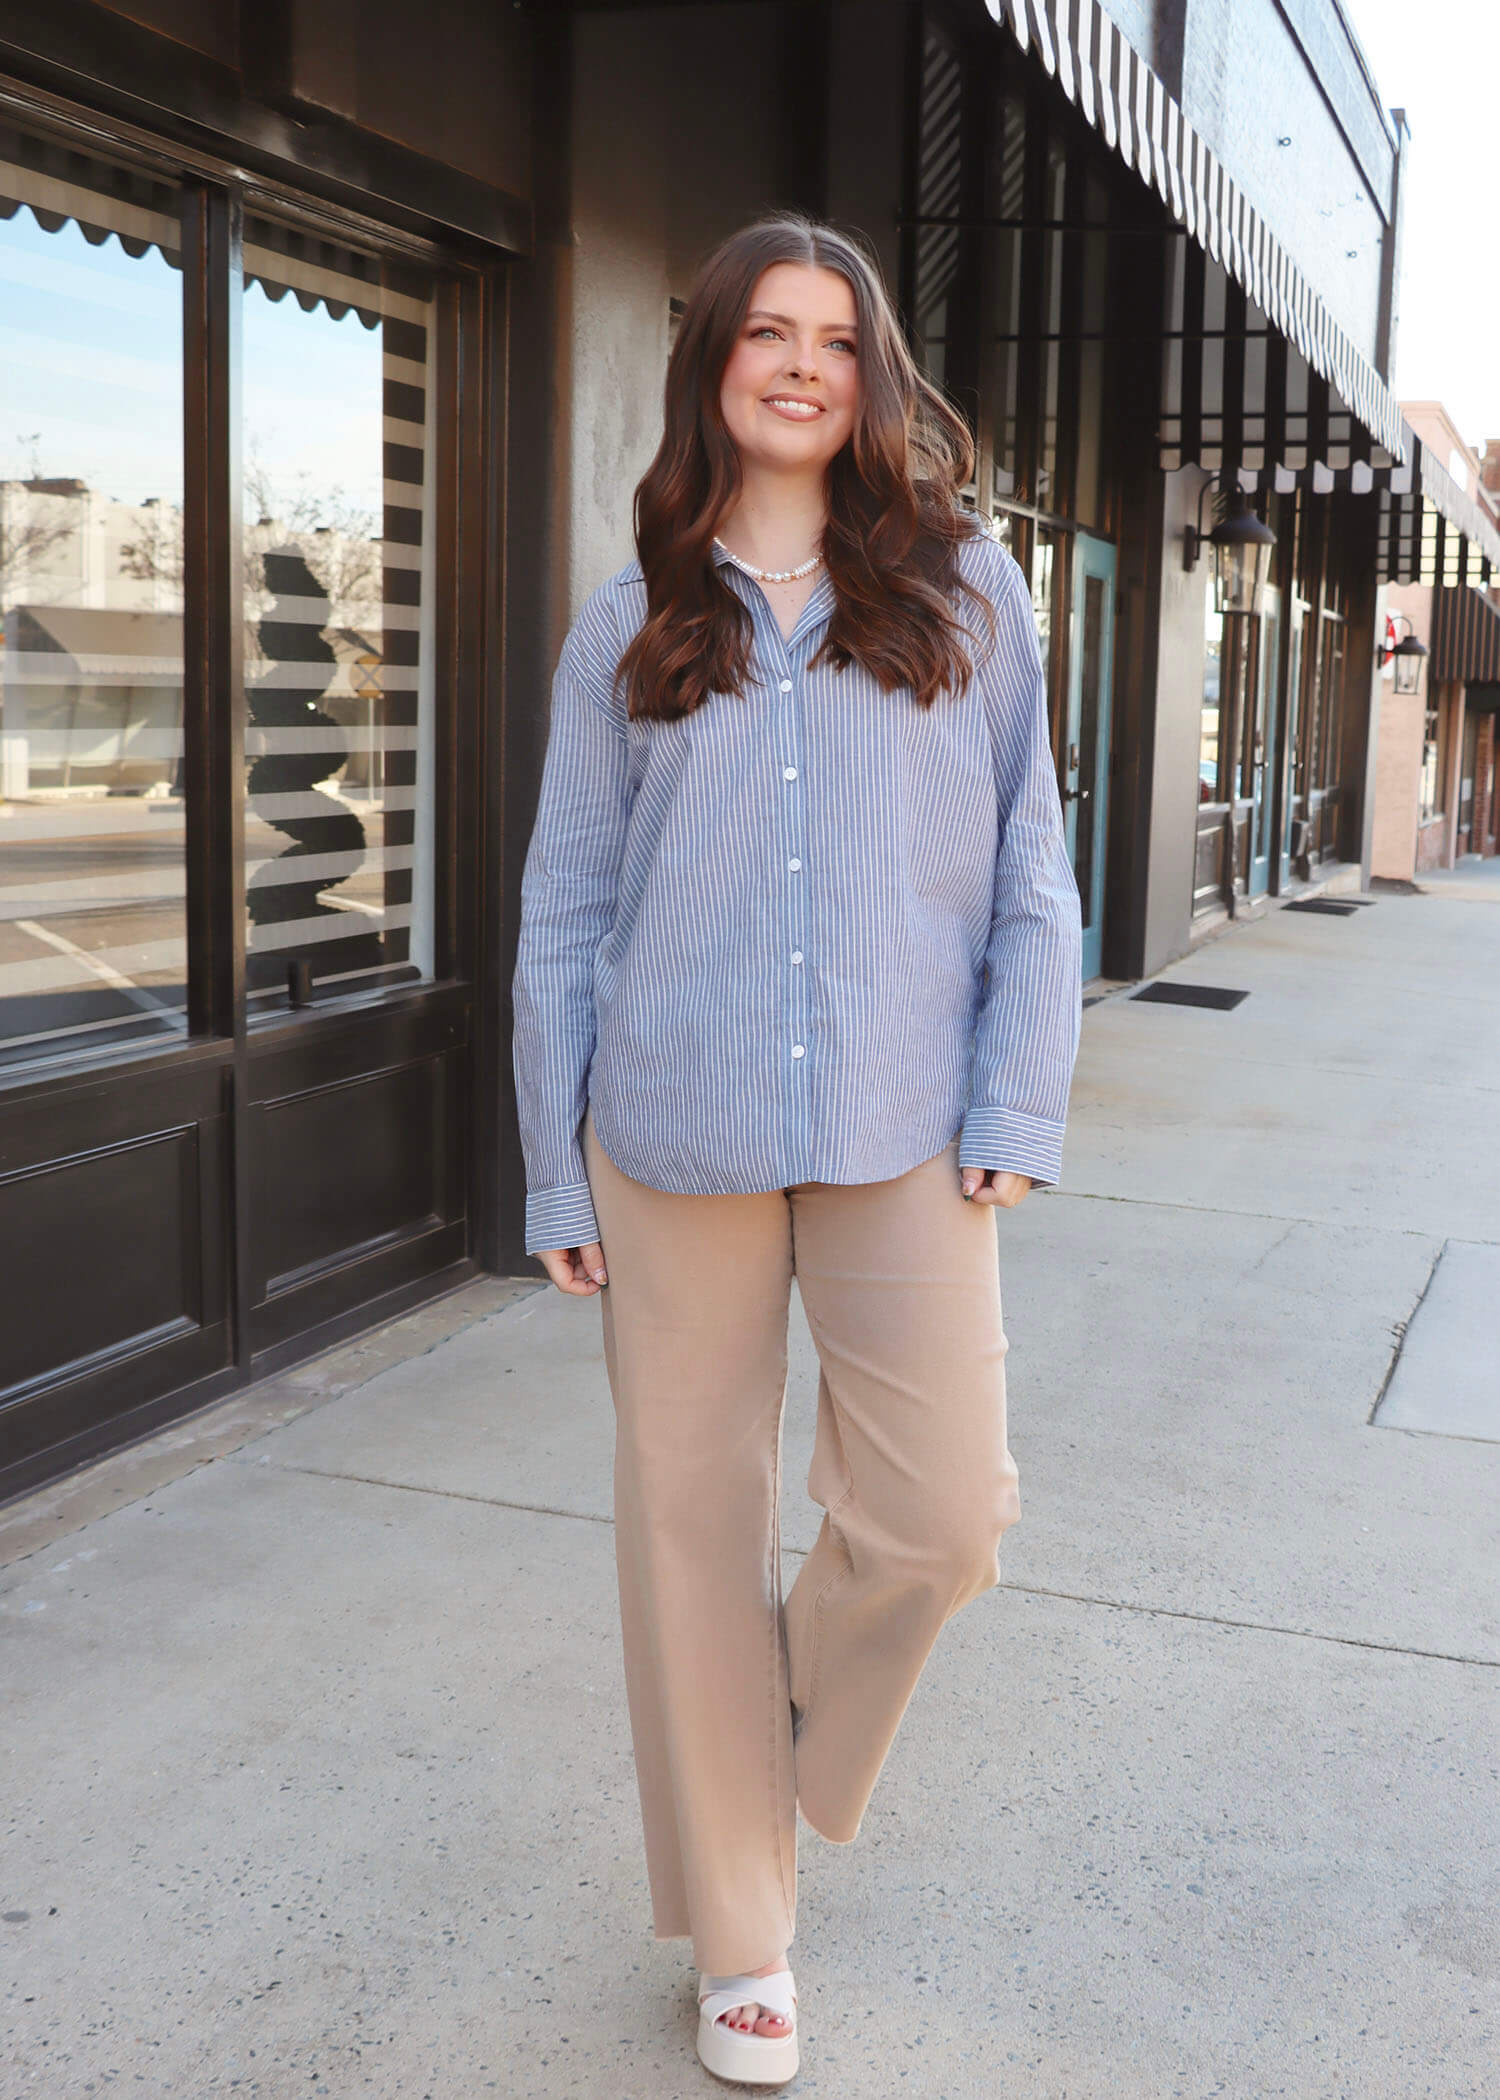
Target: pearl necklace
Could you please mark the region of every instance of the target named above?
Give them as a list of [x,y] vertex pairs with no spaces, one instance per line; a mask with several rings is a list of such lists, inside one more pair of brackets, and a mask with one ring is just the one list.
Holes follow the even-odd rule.
[[801,565],[784,571],[770,571],[758,568],[744,560],[727,547],[716,535],[713,543],[722,549],[732,562],[757,581],[773,581],[777,582],[797,580],[810,573],[823,559],[821,550]]

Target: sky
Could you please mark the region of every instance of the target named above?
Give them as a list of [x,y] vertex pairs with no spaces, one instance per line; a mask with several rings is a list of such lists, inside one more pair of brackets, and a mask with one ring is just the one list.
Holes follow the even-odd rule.
[[[29,476],[77,477],[104,494],[135,504],[154,496],[172,505],[182,500],[181,277],[153,247],[134,259],[113,239],[91,246],[71,221],[47,233],[25,208],[0,223],[0,479]],[[382,498],[382,372],[380,331],[366,329],[352,311],[336,322],[322,305],[307,314],[292,296],[274,303],[252,282],[245,293],[243,355],[246,448],[262,461],[275,486],[291,494],[338,489],[346,502],[379,518]]]
[[1405,198],[1399,316],[1393,389],[1400,400],[1439,399],[1476,450],[1488,438],[1500,439],[1500,274],[1489,239],[1495,196],[1497,153],[1492,104],[1500,70],[1500,5],[1491,0],[1342,0],[1387,108],[1404,108],[1411,135],[1404,173]]

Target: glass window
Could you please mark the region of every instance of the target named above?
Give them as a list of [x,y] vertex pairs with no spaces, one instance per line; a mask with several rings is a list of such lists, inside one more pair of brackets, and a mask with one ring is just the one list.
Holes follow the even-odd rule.
[[0,1063],[26,1063],[85,1045],[182,1033],[186,1027],[185,831],[181,791],[183,658],[180,547],[183,486],[182,300],[179,193],[157,179],[0,127],[0,361],[6,375],[0,445]]
[[1025,208],[1026,106],[1018,91],[1007,89],[1000,94],[993,109],[988,180],[989,213],[1002,222],[989,233],[990,308],[993,327],[986,387],[992,424],[993,496],[997,500],[1013,495],[1020,484],[1022,465],[1019,453],[1018,398],[1022,304],[1023,221]]
[[1084,600],[1082,620],[1078,735],[1077,822],[1074,870],[1081,900],[1082,922],[1086,931],[1093,925],[1094,881],[1094,855],[1098,842],[1096,816],[1098,805],[1101,712],[1108,583],[1102,576],[1087,574],[1084,578]]
[[1315,708],[1309,724],[1309,752],[1308,783],[1311,792],[1336,790],[1340,778],[1343,690],[1344,636],[1342,619],[1331,613],[1323,614],[1321,661]]
[[1061,682],[1065,671],[1064,655],[1069,621],[1066,603],[1062,600],[1067,565],[1062,559],[1063,536],[1060,531],[1036,525],[1032,536],[1030,554],[1030,579],[1033,604],[1048,692],[1049,715],[1056,735],[1064,704]]
[[1420,782],[1420,821],[1427,823],[1444,814],[1444,802],[1442,756],[1442,712],[1435,699],[1430,698],[1425,713],[1422,767]]
[[1205,589],[1205,660],[1200,735],[1200,753],[1198,799],[1200,803],[1216,803],[1221,800],[1220,779],[1220,727],[1223,686],[1223,616],[1214,609],[1212,592]]
[[924,37],[916,204],[920,220],[914,247],[914,350],[928,377],[941,389],[951,380],[954,314],[965,244],[956,221],[963,209],[963,77],[958,55],[947,37],[929,22]]
[[[1065,241],[1063,233],[1053,230],[1042,235],[1043,253],[1041,324],[1044,338],[1041,348],[1040,427],[1034,501],[1039,509],[1061,511],[1068,492],[1059,488],[1059,424],[1062,365],[1061,335],[1063,320]],[[1050,131],[1047,140],[1042,213],[1055,226],[1065,219],[1068,158],[1066,139],[1059,130]]]
[[[1074,413],[1076,425],[1076,458],[1071,513],[1080,524],[1101,529],[1105,521],[1102,453],[1104,409],[1104,338],[1109,326],[1108,302],[1109,240],[1103,232],[1085,234],[1079,241],[1079,324],[1083,336],[1078,348]],[[1083,182],[1085,220],[1091,225],[1102,224],[1108,219],[1108,193],[1096,170],[1088,170]]]
[[1279,713],[1277,688],[1280,666],[1281,609],[1279,591],[1267,586],[1256,634],[1254,684],[1256,699],[1246,759],[1248,792],[1256,798],[1255,851],[1259,858],[1271,854],[1273,834],[1275,724]]
[[320,988],[338,993],[433,977],[433,688],[430,398],[431,282],[423,273],[256,216],[246,223],[243,388],[246,601],[248,974],[252,1014],[299,1002]]
[[1481,768],[1480,743],[1480,715],[1466,711],[1462,743],[1457,821],[1463,840],[1460,850],[1480,850],[1472,836],[1475,823],[1475,784]]
[[1261,725],[1257,710],[1260,621],[1252,615],[1217,613],[1210,590],[1206,593],[1204,690],[1200,732],[1199,803],[1220,803],[1249,799],[1255,794],[1262,749]]
[[1048,683],[1049,708],[1055,718],[1055,662],[1054,601],[1056,589],[1056,541],[1053,533],[1038,528],[1033,537],[1030,575],[1033,610],[1037,628],[1041,657]]

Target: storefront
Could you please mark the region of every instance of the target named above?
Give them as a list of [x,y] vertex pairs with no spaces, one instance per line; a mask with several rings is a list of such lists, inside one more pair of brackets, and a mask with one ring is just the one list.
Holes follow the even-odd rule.
[[[924,9],[923,81],[908,226],[907,302],[928,368],[969,408],[981,451],[974,502],[993,513],[1029,576],[1050,666],[1055,753],[1086,921],[1086,973],[1136,977],[1183,953],[1202,930],[1342,858],[1358,861],[1376,587],[1377,483],[1401,464],[1401,420],[1376,368],[1383,271],[1393,266],[1394,230],[1373,211],[1365,279],[1346,295],[1374,324],[1361,348],[1299,273],[1290,244],[1305,228],[1281,225],[1224,166],[1135,46],[1103,12],[993,3]],[[1248,513],[1269,547],[1250,603],[1224,597],[1214,540],[1236,513]],[[1401,143],[1381,112],[1364,143],[1390,191]]]
[[1495,495],[1484,480],[1486,466],[1464,442],[1439,403],[1411,403],[1407,414],[1421,434],[1423,466],[1441,501],[1429,505],[1422,529],[1413,528],[1395,565],[1397,579],[1386,598],[1387,642],[1382,680],[1371,869],[1378,878],[1398,882],[1453,865],[1458,857],[1495,851],[1495,703],[1500,684],[1500,611],[1490,579],[1500,575],[1500,546]]
[[[494,884],[485,877],[483,780],[497,753],[499,515],[491,462],[503,453],[505,257],[530,237],[523,200],[339,123],[325,126],[302,170],[264,141],[298,130],[209,61],[94,9],[98,54],[133,63],[87,95],[56,91],[74,9],[25,26],[11,9],[0,61],[0,268],[7,419],[0,479],[0,1487],[19,1488],[414,1300],[471,1269],[497,1178],[477,1166],[498,1112],[475,1082],[476,1058],[494,1058]],[[178,112],[153,132],[120,107],[145,81]],[[376,75],[400,58],[372,32],[364,54]],[[210,112],[248,151],[206,142]]]
[[[1405,419],[1385,384],[1394,338],[1404,125],[1381,106],[1341,13],[1309,16],[1310,52],[1274,8],[1062,6],[1046,0],[935,0],[922,10],[921,86],[906,210],[904,297],[927,368],[966,406],[980,446],[973,502],[992,512],[1028,574],[1050,669],[1054,750],[1086,920],[1086,971],[1127,978],[1156,970],[1223,923],[1341,868],[1368,873],[1383,586],[1407,574],[1449,569],[1487,578],[1500,538]],[[1241,107],[1274,74],[1289,127],[1256,156]]]
[[981,13],[933,8],[924,13],[919,124],[903,229],[903,299],[927,373],[964,407],[976,436],[977,469],[967,498],[990,515],[1029,578],[1049,681],[1054,747],[1067,829],[1083,910],[1086,978],[1103,968],[1118,600],[1117,552],[1130,491],[1150,461],[1133,411],[1154,355],[1150,282],[1134,265],[1155,224],[1129,175],[1054,93],[1043,71],[1000,47]]

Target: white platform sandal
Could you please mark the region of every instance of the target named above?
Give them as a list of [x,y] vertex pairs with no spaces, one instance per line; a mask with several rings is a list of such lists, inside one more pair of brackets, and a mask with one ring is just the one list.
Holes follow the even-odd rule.
[[762,1977],[701,1975],[699,1986],[698,2054],[705,2067],[721,2079],[756,2085],[780,2085],[794,2077],[800,2064],[796,2025],[781,2037],[739,2032],[718,2023],[723,2015],[739,2005],[754,2003],[795,2023],[796,1990],[790,1969]]

